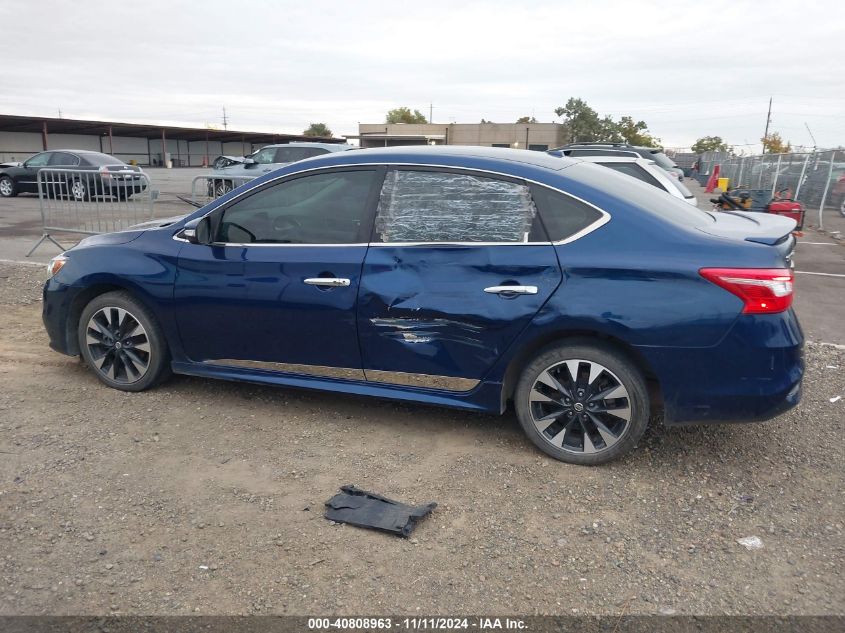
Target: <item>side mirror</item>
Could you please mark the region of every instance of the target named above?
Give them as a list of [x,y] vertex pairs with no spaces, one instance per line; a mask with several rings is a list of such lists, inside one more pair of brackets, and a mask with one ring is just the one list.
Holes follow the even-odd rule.
[[193,220],[187,223],[177,236],[193,244],[209,244],[212,242],[211,227],[211,222],[210,217],[206,216],[201,218]]
[[246,165],[251,165],[256,163],[256,161],[252,158],[245,158],[243,162]]

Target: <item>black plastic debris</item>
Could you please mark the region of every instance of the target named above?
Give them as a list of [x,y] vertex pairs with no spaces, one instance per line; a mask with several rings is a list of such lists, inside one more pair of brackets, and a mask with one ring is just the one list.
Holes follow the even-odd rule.
[[407,538],[412,532],[419,521],[430,513],[438,506],[435,502],[420,506],[410,506],[358,488],[353,485],[341,486],[342,493],[337,494],[326,502],[325,518],[332,521],[381,530]]

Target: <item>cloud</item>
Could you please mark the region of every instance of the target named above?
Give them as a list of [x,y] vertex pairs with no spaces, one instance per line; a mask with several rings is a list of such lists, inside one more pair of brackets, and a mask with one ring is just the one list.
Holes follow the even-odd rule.
[[774,95],[773,128],[794,142],[809,143],[805,120],[822,146],[845,143],[845,82],[839,80],[845,44],[840,33],[844,11],[840,1],[805,3],[798,12],[792,2],[778,0],[764,4],[719,0],[707,3],[623,2],[429,2],[413,5],[390,2],[271,2],[262,0],[191,3],[149,1],[142,4],[86,3],[84,12],[76,2],[8,0],[0,5],[0,21],[7,31],[0,40],[0,57],[6,60],[0,110],[6,113],[77,116],[197,125],[219,121],[225,104],[234,128],[298,133],[313,121],[324,121],[337,133],[356,133],[358,122],[379,122],[388,108],[403,105],[426,111],[432,102],[436,121],[476,122],[483,118],[508,122],[526,114],[553,121],[553,110],[571,96],[580,96],[603,114],[641,118],[669,146],[689,145],[699,136],[717,134],[736,144],[756,143],[762,134],[768,97]]

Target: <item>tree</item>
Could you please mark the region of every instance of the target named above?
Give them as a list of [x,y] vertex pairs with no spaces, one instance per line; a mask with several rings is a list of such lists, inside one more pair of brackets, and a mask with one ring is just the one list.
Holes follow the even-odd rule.
[[724,142],[722,138],[718,136],[706,136],[698,139],[691,147],[692,152],[698,154],[709,151],[724,152],[731,152],[732,148],[728,144]]
[[647,124],[642,120],[635,122],[630,116],[623,116],[616,125],[618,129],[619,133],[626,142],[632,145],[650,147],[659,147],[661,141],[647,132]]
[[788,141],[784,142],[778,132],[773,132],[766,136],[760,139],[763,146],[764,153],[776,154],[783,153],[787,153],[791,151],[791,145]]
[[527,116],[524,116],[517,119],[516,123],[519,124],[527,124],[536,123],[538,122],[536,118],[532,116],[531,117]]
[[311,123],[307,129],[303,133],[304,136],[315,137],[332,137],[333,135],[332,131],[328,128],[326,124],[322,123]]
[[555,113],[558,117],[563,117],[569,132],[570,140],[574,142],[605,140],[600,138],[603,134],[602,124],[597,112],[587,105],[585,101],[579,98],[570,98],[563,107],[556,108]]
[[568,128],[570,142],[593,142],[597,141],[619,143],[625,142],[635,145],[653,147],[659,146],[660,140],[648,132],[647,124],[643,121],[635,121],[631,116],[622,116],[619,121],[615,121],[610,115],[601,116],[583,100],[579,98],[569,98],[564,107],[558,107],[555,111],[556,115],[564,118],[563,124]]
[[413,110],[413,113],[408,107],[398,107],[387,112],[386,119],[386,123],[391,124],[400,123],[423,124],[428,122],[425,116],[418,110]]

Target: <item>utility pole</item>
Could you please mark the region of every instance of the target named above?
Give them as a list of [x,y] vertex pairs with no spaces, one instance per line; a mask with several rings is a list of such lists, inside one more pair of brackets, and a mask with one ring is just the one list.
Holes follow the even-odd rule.
[[763,141],[762,152],[764,155],[766,151],[766,147],[768,140],[768,132],[771,120],[771,115],[772,97],[770,97],[768,108],[767,119]]
[[430,110],[429,123],[433,123],[433,103],[430,103]]
[[225,106],[223,106],[223,110],[222,123],[223,121],[224,130],[227,130],[228,122],[226,110]]
[[61,119],[62,119],[62,111],[60,107],[58,110],[58,118]]

